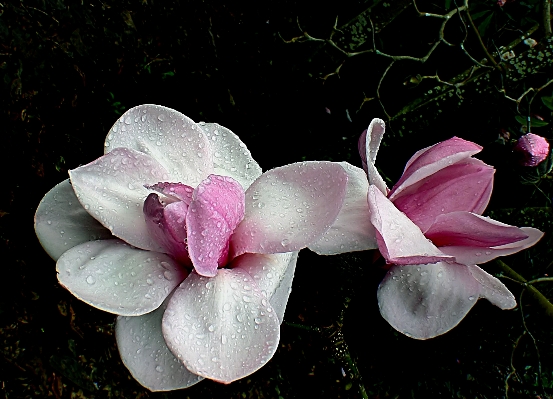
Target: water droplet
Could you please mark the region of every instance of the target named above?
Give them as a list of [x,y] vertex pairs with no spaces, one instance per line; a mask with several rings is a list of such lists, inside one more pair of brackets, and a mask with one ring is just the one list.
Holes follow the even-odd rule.
[[166,117],[164,114],[160,114],[159,116],[158,114],[158,120],[162,122],[165,121]]
[[209,325],[208,328],[209,331],[212,332],[216,329],[215,328],[213,325]]
[[281,241],[281,245],[284,247],[290,244],[290,240],[288,239],[284,239]]
[[472,301],[476,298],[474,296],[470,296],[469,295],[468,300]]
[[163,274],[166,280],[171,281],[173,278],[172,274],[169,270],[165,270]]
[[227,338],[226,335],[223,334],[221,337],[221,342],[224,346],[227,342]]
[[95,284],[96,280],[92,275],[90,275],[86,278],[86,282],[91,285]]
[[442,278],[443,276],[443,272],[441,271],[439,272],[438,272],[437,276],[438,278]]
[[153,283],[153,281],[149,278],[148,277],[146,281],[148,285],[152,285]]
[[231,307],[230,303],[225,303],[223,307],[223,308],[225,311],[229,311]]
[[158,364],[155,368],[156,371],[161,373],[162,371],[163,373],[163,367],[162,367],[159,365]]

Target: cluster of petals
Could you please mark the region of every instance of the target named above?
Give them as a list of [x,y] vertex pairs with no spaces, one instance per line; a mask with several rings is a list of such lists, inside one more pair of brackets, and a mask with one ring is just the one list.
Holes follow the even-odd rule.
[[[298,251],[307,246],[322,255],[376,248],[374,229],[370,225],[366,203],[360,194],[367,191],[368,185],[363,171],[346,163],[304,162],[288,165],[263,173],[245,146],[233,132],[217,124],[196,123],[175,110],[155,105],[142,105],[129,110],[112,127],[106,139],[104,155],[90,163],[70,171],[70,179],[63,181],[45,195],[35,214],[35,231],[46,252],[55,260],[60,283],[78,298],[97,308],[116,314],[116,337],[122,360],[136,380],[151,390],[170,390],[188,387],[205,378],[228,383],[253,373],[272,357],[278,345],[280,329],[291,288]],[[351,221],[365,220],[357,225]]]
[[503,283],[477,266],[498,257],[511,254],[534,245],[544,233],[529,227],[518,228],[481,216],[489,201],[493,185],[494,168],[472,157],[483,149],[477,144],[455,137],[418,151],[409,160],[399,180],[390,191],[375,166],[376,157],[385,128],[383,120],[374,119],[359,139],[359,150],[369,182],[368,199],[371,221],[374,226],[379,250],[390,267],[378,289],[378,301],[381,314],[397,331],[414,338],[427,339],[445,333],[457,325],[481,297],[504,310],[516,307],[516,301]]
[[520,155],[520,164],[523,166],[535,167],[546,159],[549,154],[549,144],[546,139],[538,135],[532,133],[528,133],[519,138],[513,150]]

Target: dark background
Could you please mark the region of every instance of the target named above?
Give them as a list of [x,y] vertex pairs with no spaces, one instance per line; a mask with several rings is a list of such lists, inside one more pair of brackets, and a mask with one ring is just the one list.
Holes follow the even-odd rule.
[[[33,215],[41,198],[72,169],[102,156],[105,134],[123,111],[139,104],[152,103],[174,108],[196,121],[217,122],[237,133],[264,170],[302,160],[347,161],[360,167],[356,140],[374,116],[387,119],[374,92],[389,61],[367,54],[349,58],[318,42],[284,43],[302,34],[296,20],[313,37],[328,37],[337,15],[344,24],[374,2],[343,0],[325,8],[316,0],[251,2],[200,1],[99,1],[39,0],[0,2],[0,113],[2,192],[0,199],[0,246],[2,276],[0,282],[0,392],[7,398],[173,398],[411,398],[446,397],[463,398],[544,398],[553,395],[552,322],[527,293],[521,307],[505,312],[481,300],[456,329],[430,341],[415,341],[396,332],[379,316],[375,290],[384,273],[370,251],[323,258],[306,250],[301,252],[278,351],[268,364],[252,375],[226,386],[206,380],[187,390],[153,394],[135,382],[120,361],[113,334],[114,316],[81,303],[57,283],[54,263],[42,249],[33,231]],[[427,63],[407,62],[395,65],[380,88],[382,102],[393,119],[378,157],[378,166],[392,184],[398,179],[407,160],[416,150],[456,135],[485,146],[479,158],[497,167],[495,191],[487,214],[506,223],[535,226],[547,232],[546,238],[532,249],[503,260],[528,280],[553,272],[551,250],[551,179],[544,171],[518,167],[506,131],[514,141],[521,134],[515,105],[498,92],[495,74],[487,84],[488,91],[467,91],[462,100],[444,104],[443,112],[424,108],[396,118],[397,111],[436,85],[425,81],[413,88],[403,83],[411,76],[441,73],[441,79],[451,79],[472,64],[462,53],[441,46]],[[420,19],[410,5],[376,36],[375,45],[387,53],[422,56],[427,52],[441,23]],[[508,87],[515,99],[529,88],[546,84],[550,66]],[[490,28],[486,43],[509,43],[520,32],[502,28],[498,22]],[[450,2],[440,3],[418,2],[419,9],[442,14]],[[478,60],[484,58],[474,36],[467,35],[466,45]],[[461,40],[466,32],[453,22],[446,32],[452,40]],[[547,122],[552,113],[536,98],[534,107]],[[552,283],[536,285],[548,297],[553,298]],[[503,280],[518,298],[522,286]],[[551,129],[547,125],[534,132],[551,139]],[[540,18],[515,21],[522,30]],[[495,2],[480,1],[477,5],[496,10]],[[492,262],[484,269],[497,275],[500,271]],[[535,37],[544,49],[543,31],[538,29]],[[505,4],[516,14],[521,2]],[[342,64],[339,74],[323,78]],[[539,94],[551,96],[551,88]]]

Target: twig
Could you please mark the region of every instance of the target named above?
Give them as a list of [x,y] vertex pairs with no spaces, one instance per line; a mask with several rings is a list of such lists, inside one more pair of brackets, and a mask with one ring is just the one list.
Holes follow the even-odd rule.
[[523,295],[526,290],[527,289],[523,289],[520,294],[519,299],[519,305],[521,312],[521,316],[523,325],[525,330],[531,338],[535,347],[537,355],[538,375],[537,374],[538,384],[542,390],[543,392],[543,388],[541,374],[542,376],[541,365],[540,354],[535,337],[533,335],[528,328],[526,324],[522,305],[522,299]]

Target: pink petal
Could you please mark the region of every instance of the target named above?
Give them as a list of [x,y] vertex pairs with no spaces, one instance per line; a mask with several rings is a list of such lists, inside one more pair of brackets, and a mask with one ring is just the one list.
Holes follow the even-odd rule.
[[188,240],[188,250],[195,269],[201,275],[211,277],[217,273],[218,266],[226,264],[229,247],[229,240],[236,227],[244,217],[244,192],[240,184],[231,178],[215,175],[211,175],[196,188],[186,219],[186,224]]
[[204,123],[200,122],[199,125],[205,133],[211,146],[213,154],[214,174],[231,177],[240,183],[245,191],[262,173],[261,167],[258,164],[252,157],[250,152],[242,141],[230,130],[216,123]]
[[231,238],[231,248],[232,258],[247,252],[256,253],[274,253],[298,251],[323,235],[335,222],[342,207],[346,195],[347,175],[343,168],[338,164],[330,162],[301,162],[273,169],[265,173],[250,186],[246,193],[246,211],[244,219]]
[[408,162],[402,176],[389,194],[389,198],[393,201],[395,197],[404,189],[433,174],[440,170],[469,157],[481,151],[482,147],[474,143],[455,137],[426,148],[417,152]]
[[206,177],[213,172],[213,152],[210,144],[202,129],[191,120],[179,112],[172,109],[157,105],[146,104],[135,107],[125,112],[110,130],[105,142],[105,153],[112,151],[116,148],[123,147],[135,150],[151,156],[165,168],[170,174],[169,181],[178,182],[195,187]]
[[441,262],[435,264],[404,266],[392,266],[380,284],[377,295],[381,314],[396,330],[410,337],[418,339],[429,339],[445,333],[453,328],[463,319],[479,298],[480,286],[466,266]]
[[524,166],[532,167],[536,166],[546,159],[549,153],[549,144],[546,139],[538,135],[531,133],[522,136],[517,142],[513,150],[521,155],[520,163]]
[[143,186],[152,184],[168,179],[167,171],[154,159],[149,156],[133,150],[124,148],[118,148],[86,165],[70,171],[71,183],[80,202],[89,213],[116,236],[132,245],[142,249],[160,251],[161,247],[150,236],[144,219],[143,204],[150,191]]
[[490,301],[494,305],[502,309],[513,309],[516,305],[516,301],[513,295],[501,281],[492,276],[476,265],[471,265],[467,267],[473,276],[480,285],[480,291],[479,298],[485,298]]
[[368,250],[378,248],[376,240],[376,233],[374,228],[370,221],[370,214],[366,196],[368,189],[368,184],[366,176],[362,169],[353,166],[346,162],[341,162],[340,164],[346,172],[348,176],[345,201],[334,224],[320,238],[309,245],[308,248],[321,255],[332,255],[347,252]]
[[376,186],[370,185],[368,192],[368,201],[371,213],[371,220],[377,232],[377,239],[380,252],[384,257],[388,263],[399,265],[409,265],[427,263],[433,263],[441,261],[453,261],[454,258],[443,253],[437,248],[424,236],[420,230],[408,217],[397,209],[389,199],[388,200]]
[[[382,138],[385,132],[385,124],[383,120],[376,118],[371,121],[367,131],[363,132],[358,145],[362,160],[363,164],[368,176],[369,184],[377,186],[381,192],[387,195],[388,191],[386,184],[380,175],[375,165],[377,155]],[[365,140],[365,144],[361,143],[363,136]]]
[[403,212],[424,232],[431,226],[437,216],[457,211],[465,211],[477,213],[482,213],[488,204],[492,190],[494,169],[480,161],[476,159],[467,159],[440,170],[432,175],[410,186],[391,199],[396,207]]
[[456,262],[467,265],[472,265],[485,263],[500,256],[505,256],[516,253],[522,250],[532,246],[540,240],[544,233],[536,229],[528,227],[522,227],[521,229],[524,234],[528,235],[528,238],[516,242],[495,247],[490,247],[486,248],[470,246],[449,246],[441,247],[440,250],[447,254],[455,257]]
[[287,252],[289,253],[269,254],[255,254],[247,253],[240,256],[235,259],[230,266],[233,269],[241,269],[250,275],[254,280],[261,291],[270,302],[281,324],[282,323],[286,306],[291,290],[298,252]]
[[158,195],[152,192],[144,202],[143,210],[146,223],[149,233],[164,250],[163,252],[172,255],[175,260],[182,264],[191,266],[192,264],[188,254],[186,243],[186,216],[188,212],[188,205],[182,201],[173,202],[165,206],[161,203]]
[[170,300],[162,322],[162,331],[168,346],[177,357],[191,372],[216,381],[228,383],[247,376],[259,369],[272,357],[278,346],[279,338],[279,321],[269,302],[259,289],[249,274],[239,269],[220,269],[215,277],[209,278],[201,276],[194,272],[179,286]]
[[436,218],[435,222],[424,235],[433,242],[437,247],[452,246],[492,247],[512,243],[526,239],[528,236],[524,231],[516,227],[504,224],[488,218],[468,212],[455,212],[447,214],[441,215]]
[[168,391],[189,387],[204,379],[190,372],[172,353],[167,346],[162,334],[162,318],[168,302],[170,295],[159,308],[142,316],[129,317],[119,316],[116,321],[115,332],[118,348],[123,362],[135,379],[142,385],[152,391]]
[[84,209],[78,201],[68,178],[50,190],[41,201],[35,214],[34,220],[35,232],[42,246],[55,261],[66,251],[84,242],[105,239],[112,237],[111,232],[105,228]]
[[60,284],[70,291],[74,296],[99,309],[120,315],[131,316],[142,315],[158,308],[167,296],[187,275],[186,271],[171,258],[165,254],[141,250],[132,247],[117,239],[109,240],[93,241],[81,244],[65,252],[59,259],[56,266]]

